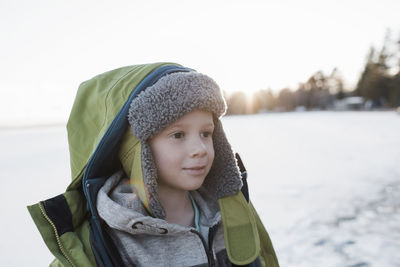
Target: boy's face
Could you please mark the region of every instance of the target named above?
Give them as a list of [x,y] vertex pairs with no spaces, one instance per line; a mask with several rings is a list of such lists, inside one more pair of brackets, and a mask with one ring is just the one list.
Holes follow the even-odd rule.
[[214,130],[213,115],[209,112],[198,110],[194,110],[182,117],[178,120],[170,125],[150,140],[150,145],[154,158],[158,175],[158,186],[161,190],[163,186],[169,189],[186,191],[198,189],[202,184],[212,165],[214,158],[214,152],[212,136]]

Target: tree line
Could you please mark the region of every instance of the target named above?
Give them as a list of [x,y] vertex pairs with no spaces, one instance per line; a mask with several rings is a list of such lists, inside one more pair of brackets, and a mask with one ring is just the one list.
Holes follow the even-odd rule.
[[361,73],[355,88],[345,88],[343,79],[338,69],[333,69],[331,73],[326,74],[321,71],[318,71],[309,77],[306,82],[300,83],[295,91],[288,88],[283,88],[275,95],[271,89],[262,89],[255,92],[252,97],[248,97],[244,92],[235,92],[231,94],[225,94],[228,107],[228,114],[246,114],[257,113],[265,111],[292,111],[297,109],[304,110],[323,110],[334,109],[336,101],[353,96],[357,96],[362,98],[364,102],[364,107],[370,109],[385,109],[396,108],[400,106],[400,38],[396,40],[392,38],[390,30],[387,30],[382,46],[379,50],[372,46],[367,55],[364,68]]

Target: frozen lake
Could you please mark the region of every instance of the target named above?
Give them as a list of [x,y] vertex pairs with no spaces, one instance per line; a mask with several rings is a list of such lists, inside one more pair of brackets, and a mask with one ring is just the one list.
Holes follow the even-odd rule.
[[[248,116],[237,116],[224,118],[224,126],[233,148],[241,155],[249,174],[250,196],[272,238],[281,266],[346,266],[350,267],[379,266],[400,266],[400,115],[393,112],[307,112],[295,113],[264,114]],[[0,189],[2,219],[0,223],[2,266],[47,266],[52,259],[26,209],[26,205],[54,196],[64,191],[70,180],[67,138],[64,127],[0,130],[0,176],[4,184]]]

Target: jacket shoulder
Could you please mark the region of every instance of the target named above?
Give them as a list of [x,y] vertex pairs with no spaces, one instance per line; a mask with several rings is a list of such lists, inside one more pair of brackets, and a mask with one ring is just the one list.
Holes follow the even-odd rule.
[[58,259],[54,259],[50,264],[49,267],[65,267]]
[[30,206],[28,206],[28,210],[42,237],[46,245],[56,258],[49,266],[96,266],[95,260],[90,243],[90,226],[87,219],[87,214],[85,206],[85,202],[81,193],[77,190],[72,190],[57,196]]

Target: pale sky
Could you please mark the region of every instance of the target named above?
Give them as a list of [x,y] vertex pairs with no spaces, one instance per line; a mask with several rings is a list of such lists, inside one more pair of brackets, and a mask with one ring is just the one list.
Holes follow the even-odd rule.
[[161,61],[176,62],[195,69],[214,78],[221,88],[229,92],[240,90],[251,92],[261,89],[271,88],[276,91],[285,87],[296,89],[297,84],[304,81],[319,69],[328,74],[336,66],[341,72],[349,88],[355,84],[362,69],[370,46],[380,47],[387,28],[392,29],[393,37],[398,38],[400,31],[400,1],[392,0],[366,1],[345,0],[259,1],[255,0],[197,1],[185,0],[157,1],[153,0],[139,1],[59,1],[55,0],[37,1],[4,1],[0,1],[0,70],[1,74],[0,93],[0,125],[66,122],[78,85],[83,81],[103,72],[122,66]]

